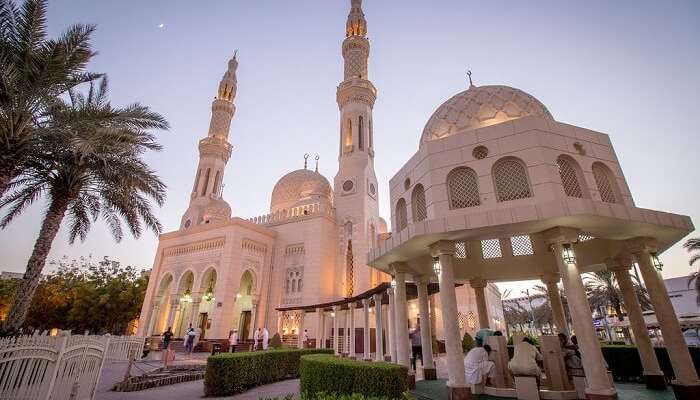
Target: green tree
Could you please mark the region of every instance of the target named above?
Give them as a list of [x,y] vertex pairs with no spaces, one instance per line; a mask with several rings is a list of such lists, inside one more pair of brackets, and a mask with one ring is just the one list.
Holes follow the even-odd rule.
[[56,39],[47,38],[46,0],[27,0],[18,8],[12,0],[0,0],[0,197],[7,191],[12,180],[24,171],[26,161],[36,155],[35,138],[45,133],[41,127],[46,109],[59,96],[79,84],[93,80],[98,75],[85,72],[85,67],[95,54],[92,50],[90,40],[95,29],[94,25],[72,25]]
[[471,349],[475,347],[475,341],[472,337],[468,332],[465,332],[465,333],[462,339],[462,347],[464,354],[468,353]]
[[16,289],[19,283],[19,279],[0,279],[0,322],[6,318],[8,311],[16,292]]
[[145,150],[161,150],[150,129],[167,129],[168,125],[162,116],[139,104],[133,104],[124,108],[115,108],[109,103],[107,95],[107,81],[104,77],[97,88],[92,81],[86,95],[69,90],[69,100],[59,101],[50,109],[50,135],[40,136],[41,156],[33,159],[30,167],[16,181],[13,192],[6,195],[0,202],[0,207],[7,206],[8,210],[0,224],[3,228],[29,206],[43,196],[48,198],[48,206],[23,279],[7,320],[8,329],[18,329],[25,319],[52,244],[66,215],[69,220],[69,239],[72,244],[77,237],[84,241],[92,224],[101,216],[110,228],[114,238],[118,241],[123,237],[122,219],[134,237],[140,237],[144,225],[157,234],[161,232],[161,225],[153,214],[150,200],[162,205],[165,195],[165,185],[141,158]]
[[[700,238],[692,238],[687,240],[684,244],[684,246],[688,251],[692,253],[689,263],[692,267],[700,258]],[[690,274],[688,283],[688,287],[694,283],[696,292],[697,293],[696,302],[700,307],[700,269]]]

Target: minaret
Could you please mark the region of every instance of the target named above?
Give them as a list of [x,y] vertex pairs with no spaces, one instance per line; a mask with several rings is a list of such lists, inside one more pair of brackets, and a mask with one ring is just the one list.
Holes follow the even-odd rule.
[[234,104],[237,88],[236,71],[238,64],[235,53],[233,57],[228,63],[228,68],[220,82],[217,95],[212,103],[212,112],[208,135],[199,141],[199,148],[200,158],[191,195],[190,204],[182,219],[180,229],[186,229],[194,225],[214,223],[218,221],[227,220],[231,217],[231,209],[227,202],[221,197],[224,172],[225,166],[231,155],[232,147],[228,140],[231,121],[236,109]]
[[376,89],[368,79],[368,61],[370,46],[367,36],[367,25],[361,5],[361,0],[352,0],[346,26],[346,37],[342,45],[342,53],[344,60],[344,79],[337,88],[337,101],[340,113],[339,152],[339,169],[334,181],[335,206],[339,231],[339,261],[342,265],[340,272],[344,282],[343,296],[360,293],[370,288],[372,284],[370,269],[366,264],[366,254],[369,249],[375,246],[379,223],[378,204],[378,191],[373,162],[374,156],[372,118],[372,111],[376,96]]

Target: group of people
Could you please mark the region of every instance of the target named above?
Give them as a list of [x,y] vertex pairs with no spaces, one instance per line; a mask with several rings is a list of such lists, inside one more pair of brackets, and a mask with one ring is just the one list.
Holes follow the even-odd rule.
[[[464,360],[466,380],[471,384],[491,384],[491,379],[495,377],[495,363],[489,358],[492,351],[490,346],[484,343],[487,336],[502,336],[502,332],[483,329],[476,334],[476,346],[467,353]],[[533,340],[528,337],[524,337],[521,342],[516,344],[514,348],[514,355],[507,365],[512,375],[523,376],[534,376],[539,384],[542,373],[541,367],[543,359]],[[558,335],[568,375],[575,375],[583,373],[580,353],[574,335],[570,343],[566,334],[560,333]]]
[[[266,327],[258,328],[254,333],[253,338],[254,342],[252,350],[267,350],[269,346],[269,332]],[[235,352],[239,340],[238,329],[230,330],[229,337],[229,352]]]

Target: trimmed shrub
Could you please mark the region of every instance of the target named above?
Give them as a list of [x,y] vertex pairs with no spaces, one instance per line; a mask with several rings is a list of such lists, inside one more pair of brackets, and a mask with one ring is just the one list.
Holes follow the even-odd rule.
[[[302,400],[394,400],[387,397],[377,397],[365,396],[357,393],[350,395],[344,395],[321,393],[319,393],[313,396],[302,396]],[[402,400],[414,400],[414,398],[407,393],[403,393]]]
[[320,397],[324,399],[326,395],[352,395],[357,394],[368,397],[385,397],[391,399],[400,399],[408,389],[408,369],[404,366],[382,362],[370,362],[339,358],[326,354],[305,355],[301,359],[300,375],[301,381],[300,387],[303,399]]
[[282,348],[282,341],[279,334],[277,333],[276,332],[270,340],[269,345],[269,346],[274,349],[278,349]]
[[204,396],[226,396],[240,393],[254,387],[290,378],[295,378],[299,376],[300,356],[307,354],[331,354],[333,349],[280,349],[260,352],[223,353],[208,357],[204,385]]
[[465,333],[462,339],[462,349],[464,353],[468,353],[471,349],[475,347],[475,342],[474,340],[468,332],[465,332]]
[[[603,355],[613,376],[616,381],[643,382],[643,367],[636,347],[627,345],[606,345],[601,347]],[[663,347],[656,347],[654,348],[661,370],[669,381],[675,378],[667,350]],[[690,347],[688,348],[696,370],[700,375],[700,348],[696,347]]]

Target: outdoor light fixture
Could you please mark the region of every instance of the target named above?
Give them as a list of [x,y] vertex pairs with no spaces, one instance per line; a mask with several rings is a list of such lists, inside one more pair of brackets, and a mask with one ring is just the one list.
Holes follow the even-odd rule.
[[433,259],[433,270],[435,274],[439,277],[441,273],[441,264],[438,256]]
[[562,257],[563,261],[567,264],[574,264],[576,263],[576,259],[573,250],[571,249],[571,245],[567,243],[563,245]]
[[191,290],[188,288],[184,293],[182,299],[182,301],[186,302],[190,302],[192,301]]
[[390,284],[392,289],[396,288],[396,283],[395,279],[392,279]]
[[204,296],[204,299],[207,301],[211,301],[213,297],[213,289],[210,285],[206,292]]
[[650,254],[651,258],[654,268],[658,271],[662,271],[663,267],[663,264],[658,257],[657,253],[655,252],[651,253]]
[[331,317],[335,317],[335,312],[331,312]]
[[236,296],[237,299],[239,299],[243,296],[239,293],[237,293]]

